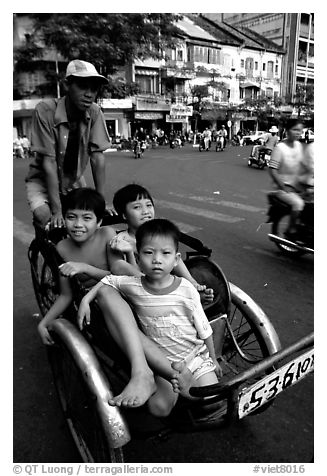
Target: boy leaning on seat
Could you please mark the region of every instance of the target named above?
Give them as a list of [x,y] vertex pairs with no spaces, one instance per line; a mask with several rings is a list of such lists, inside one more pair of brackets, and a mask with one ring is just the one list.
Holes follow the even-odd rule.
[[[44,344],[52,345],[53,341],[49,332],[52,322],[61,315],[73,300],[69,277],[77,275],[85,287],[89,288],[108,274],[110,259],[110,248],[109,243],[115,239],[116,233],[112,227],[106,226],[100,227],[105,207],[105,202],[102,196],[93,189],[82,188],[74,190],[68,194],[64,212],[68,238],[58,243],[57,250],[66,262],[60,268],[60,295],[52,307],[39,324],[38,329]],[[163,352],[148,338],[139,330],[130,307],[115,289],[111,287],[107,291],[105,296],[97,296],[98,303],[103,312],[106,324],[113,337],[128,357],[131,367],[131,379],[120,395],[116,396],[111,403],[115,405],[138,406],[144,404],[157,389],[153,374],[148,365],[158,374],[170,381],[175,392],[187,393],[193,379],[191,372],[186,368],[177,370],[173,368]],[[134,254],[130,254],[131,264],[135,267]],[[137,273],[127,273],[141,275]]]

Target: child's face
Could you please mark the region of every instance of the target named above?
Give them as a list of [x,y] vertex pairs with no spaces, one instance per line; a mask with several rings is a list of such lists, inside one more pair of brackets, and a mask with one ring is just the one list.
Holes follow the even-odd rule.
[[84,242],[93,236],[97,228],[100,226],[101,222],[97,222],[97,218],[94,212],[89,210],[84,210],[75,209],[71,210],[68,210],[65,215],[65,222],[68,234],[75,242]]
[[135,232],[141,224],[154,218],[154,208],[152,203],[150,199],[144,198],[137,198],[137,200],[127,203],[125,211],[124,216],[128,224],[130,230]]
[[180,258],[180,253],[177,253],[173,239],[169,237],[158,235],[146,236],[143,241],[138,254],[138,261],[140,268],[146,276],[155,281],[159,281],[167,277],[178,263]]

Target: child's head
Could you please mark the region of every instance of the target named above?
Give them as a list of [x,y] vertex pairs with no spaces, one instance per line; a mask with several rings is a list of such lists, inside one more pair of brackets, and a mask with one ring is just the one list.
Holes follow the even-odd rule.
[[136,247],[138,254],[138,259],[141,270],[147,275],[155,279],[170,274],[172,270],[177,264],[180,258],[180,253],[178,253],[180,231],[177,226],[168,220],[164,219],[153,219],[141,225],[136,232]]
[[95,215],[98,224],[102,220],[105,210],[105,200],[103,196],[98,192],[94,189],[86,187],[82,187],[68,192],[64,199],[63,206],[63,212],[64,218],[68,211],[75,210],[85,210],[93,212]]
[[118,214],[124,215],[126,211],[126,206],[130,203],[136,201],[140,199],[145,199],[149,200],[152,204],[154,206],[153,200],[149,192],[142,185],[134,184],[129,184],[125,186],[120,189],[114,194],[113,201],[113,205]]
[[116,192],[113,198],[113,205],[117,212],[125,218],[128,224],[129,231],[135,233],[139,226],[145,222],[154,218],[154,207],[153,200],[149,192],[143,187],[137,184],[129,184]]

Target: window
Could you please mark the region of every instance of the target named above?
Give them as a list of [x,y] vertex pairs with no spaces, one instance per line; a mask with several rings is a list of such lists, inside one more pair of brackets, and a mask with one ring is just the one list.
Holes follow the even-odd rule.
[[276,63],[275,66],[275,73],[277,76],[278,72],[278,63]]
[[177,53],[177,60],[179,61],[183,61],[183,50],[178,50]]
[[244,68],[244,61],[245,60],[241,59],[241,68]]
[[266,97],[269,98],[273,98],[273,88],[267,88],[266,91]]
[[255,67],[256,72],[258,69],[258,63],[259,62],[255,61],[254,65]]
[[266,71],[266,63],[263,63],[262,66],[262,70],[265,71]]
[[273,61],[268,61],[267,66],[267,77],[268,79],[272,79],[273,77],[273,65],[274,65]]
[[190,62],[192,61],[192,56],[193,56],[192,54],[193,52],[191,47],[187,47],[187,61]]

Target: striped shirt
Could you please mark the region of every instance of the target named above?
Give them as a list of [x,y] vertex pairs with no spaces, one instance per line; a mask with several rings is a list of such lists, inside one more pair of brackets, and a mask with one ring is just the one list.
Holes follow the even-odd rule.
[[192,284],[184,278],[174,276],[174,283],[167,288],[156,291],[149,289],[144,277],[109,275],[101,280],[104,284],[113,286],[131,303],[138,317],[140,326],[145,334],[159,345],[169,360],[177,362],[183,360],[191,355],[196,355],[206,350],[204,342],[213,332],[201,304],[199,294]]

